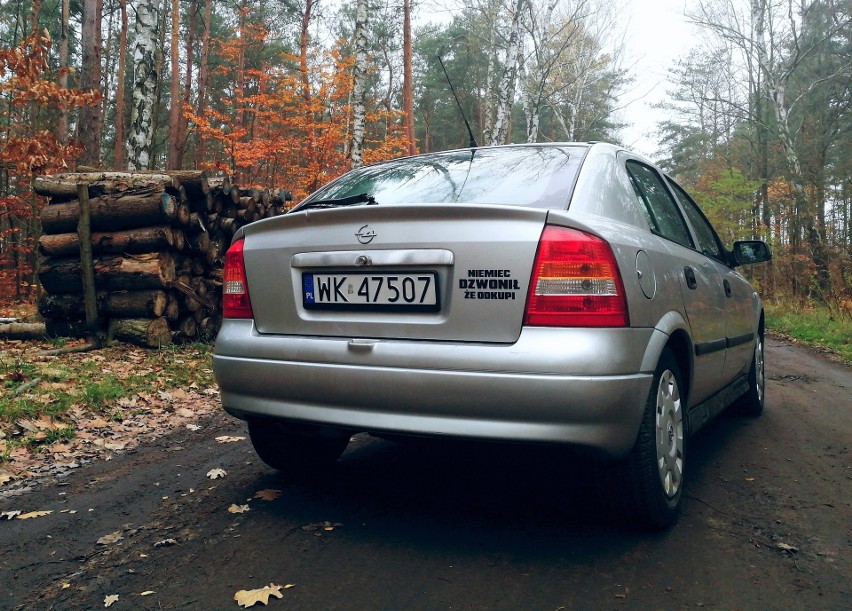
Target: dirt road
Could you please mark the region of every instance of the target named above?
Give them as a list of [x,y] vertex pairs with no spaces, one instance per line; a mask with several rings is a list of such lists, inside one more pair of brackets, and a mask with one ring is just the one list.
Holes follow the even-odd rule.
[[[769,338],[767,410],[757,421],[724,416],[693,440],[689,449],[691,480],[683,514],[674,529],[654,536],[621,531],[599,517],[587,466],[548,451],[445,444],[405,446],[358,435],[330,478],[285,482],[255,457],[247,440],[216,442],[216,437],[245,435],[242,424],[221,414],[202,422],[199,431],[180,430],[138,450],[77,469],[63,478],[45,479],[26,491],[19,486],[0,488],[0,511],[53,511],[37,518],[0,520],[0,609],[97,609],[117,594],[113,609],[237,609],[234,593],[273,584],[294,587],[281,590],[282,600],[270,599],[268,609],[803,609],[846,609],[852,599],[852,489],[849,448],[852,435],[852,371],[778,339]],[[222,468],[227,475],[211,480],[207,473]]]

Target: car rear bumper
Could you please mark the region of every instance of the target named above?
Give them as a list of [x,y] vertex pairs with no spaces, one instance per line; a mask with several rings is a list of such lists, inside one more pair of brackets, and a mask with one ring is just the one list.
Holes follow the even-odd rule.
[[380,341],[258,335],[250,321],[226,321],[217,340],[214,368],[225,410],[239,418],[268,417],[381,433],[462,437],[503,441],[560,443],[593,450],[614,458],[626,455],[635,441],[653,373],[640,370],[652,330],[622,329],[526,329],[513,345],[455,344],[401,340]]

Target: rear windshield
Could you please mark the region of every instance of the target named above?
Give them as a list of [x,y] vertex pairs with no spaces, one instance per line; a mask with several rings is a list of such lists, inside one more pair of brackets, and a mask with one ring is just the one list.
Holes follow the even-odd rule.
[[366,193],[370,194],[378,204],[419,203],[453,203],[500,204],[544,208],[565,209],[581,162],[587,147],[549,146],[519,146],[515,147],[485,148],[453,151],[393,160],[349,172],[313,194],[304,204],[321,200],[335,200]]

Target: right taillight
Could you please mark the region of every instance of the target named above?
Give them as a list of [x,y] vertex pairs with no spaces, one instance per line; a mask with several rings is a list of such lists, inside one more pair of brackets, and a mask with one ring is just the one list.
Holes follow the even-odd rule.
[[223,317],[228,318],[250,319],[254,317],[249,296],[243,252],[244,244],[244,239],[240,239],[232,244],[225,255],[223,281]]
[[546,226],[540,241],[533,271],[524,320],[524,325],[539,326],[601,327],[625,327],[629,325],[627,306],[623,285],[615,258],[609,244],[599,237],[576,230],[557,226]]

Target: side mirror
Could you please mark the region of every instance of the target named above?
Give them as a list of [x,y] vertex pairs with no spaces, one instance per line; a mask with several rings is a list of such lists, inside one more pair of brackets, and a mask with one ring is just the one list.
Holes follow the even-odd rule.
[[761,240],[746,240],[742,241],[735,241],[732,252],[735,265],[744,265],[765,262],[771,260],[771,253],[767,244]]

